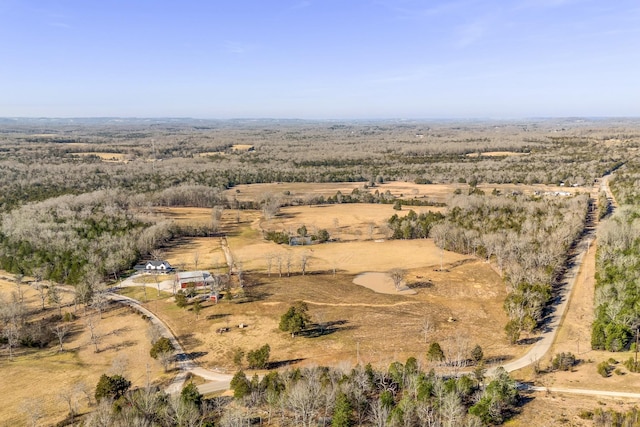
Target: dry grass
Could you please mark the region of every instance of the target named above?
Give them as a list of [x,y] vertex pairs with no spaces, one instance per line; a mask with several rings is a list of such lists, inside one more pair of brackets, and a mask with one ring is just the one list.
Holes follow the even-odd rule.
[[[198,320],[190,308],[180,309],[169,299],[147,304],[150,309],[158,312],[178,335],[188,351],[196,353],[205,366],[233,369],[233,349],[251,350],[269,342],[273,360],[281,362],[332,364],[345,360],[354,363],[359,360],[385,366],[393,360],[403,360],[412,355],[423,360],[428,345],[421,331],[423,320],[428,319],[437,326],[427,341],[439,340],[446,350],[459,345],[481,345],[490,359],[506,360],[521,354],[525,349],[507,345],[502,328],[507,318],[501,308],[506,291],[499,276],[485,263],[468,256],[444,252],[445,271],[439,271],[441,254],[430,239],[374,242],[364,232],[369,223],[380,223],[396,212],[389,205],[332,205],[319,207],[292,207],[283,209],[280,217],[265,223],[258,212],[243,211],[238,223],[235,212],[225,211],[223,225],[231,252],[247,273],[246,297],[213,304],[206,302]],[[338,218],[341,239],[348,241],[301,247],[291,247],[263,241],[261,227],[286,228],[304,224],[310,229],[334,226],[334,218]],[[227,272],[218,237],[189,239],[179,242],[167,251],[167,258],[172,264],[183,263],[193,269],[193,254],[198,251],[199,267]],[[318,323],[335,323],[335,331],[316,337],[292,337],[278,330],[279,318],[293,301],[307,300],[313,320]],[[407,269],[406,282],[417,289],[416,295],[383,295],[352,283],[358,273],[369,271],[386,271],[396,267]],[[163,209],[162,213],[184,223],[207,220],[210,209]],[[271,276],[267,275],[266,258],[279,255],[283,261],[283,277],[279,277],[276,259],[272,261]],[[300,274],[300,257],[305,252],[310,258],[306,276]],[[290,256],[292,263],[292,277],[286,277],[286,260]],[[228,325],[231,331],[220,335],[215,331]],[[248,324],[248,328],[236,328],[241,323]],[[331,274],[335,266],[338,275]]]
[[[104,314],[96,329],[103,337],[99,345],[100,352],[95,354],[82,314],[82,308],[77,312],[80,318],[68,324],[73,332],[64,342],[65,351],[59,354],[57,342],[53,342],[46,349],[17,349],[17,356],[9,362],[7,349],[0,350],[0,369],[3,379],[0,385],[0,391],[3,395],[3,403],[0,407],[0,426],[26,425],[25,415],[20,411],[24,400],[33,399],[42,403],[42,408],[46,414],[45,423],[50,425],[64,418],[68,411],[67,405],[60,397],[61,392],[70,389],[77,383],[85,383],[92,396],[99,376],[111,370],[115,360],[121,360],[126,367],[124,374],[136,387],[146,384],[148,366],[152,381],[159,381],[166,378],[161,365],[149,357],[150,343],[146,333],[148,325],[139,315],[124,307],[113,307]],[[34,313],[31,320],[56,310],[48,309],[43,313],[38,309],[40,302],[35,291],[27,287],[25,295],[26,304]],[[0,279],[0,293],[5,299],[15,288],[15,284]],[[84,398],[78,395],[80,412],[85,412],[91,409]],[[73,307],[68,305],[63,311],[72,311]]]
[[518,152],[504,151],[489,151],[491,152],[471,153],[470,153],[465,156],[470,157],[500,157],[521,156],[528,155],[529,153]]
[[[309,195],[326,197],[333,196],[339,191],[343,194],[350,194],[355,189],[364,190],[364,183],[359,182],[351,183],[272,183],[239,185],[223,192],[230,199],[236,198],[240,201],[258,201],[266,194],[272,194],[284,200],[293,200],[298,199],[305,200]],[[389,181],[370,188],[366,191],[385,193],[389,191],[394,197],[406,199],[415,199],[423,201],[446,203],[457,189],[464,191],[469,189],[468,184],[416,184],[412,182],[396,181]],[[477,187],[490,192],[495,188],[503,192],[518,190],[524,194],[532,194],[536,191],[574,191],[578,189],[539,184],[528,185],[520,184],[482,184]],[[406,205],[405,210],[412,208]],[[414,211],[419,208],[413,207]]]
[[231,149],[234,151],[238,151],[243,152],[249,151],[253,149],[254,149],[254,145],[250,144],[234,144],[236,145],[232,145]]
[[[205,303],[198,320],[190,308],[178,309],[170,299],[147,305],[159,313],[179,335],[187,350],[200,355],[200,362],[206,366],[233,369],[232,358],[234,349],[251,350],[269,342],[273,361],[283,363],[335,364],[340,361],[348,361],[355,364],[359,353],[360,361],[383,367],[394,360],[404,360],[411,355],[423,360],[427,347],[420,329],[425,318],[430,319],[436,328],[428,341],[439,340],[446,350],[451,349],[461,341],[472,347],[478,342],[490,358],[512,358],[521,350],[508,346],[501,329],[497,330],[493,325],[506,323],[506,318],[501,308],[504,297],[504,290],[495,273],[482,262],[473,261],[450,267],[448,272],[437,272],[427,268],[412,270],[407,282],[411,285],[421,283],[426,287],[417,288],[417,294],[410,296],[380,294],[352,283],[353,275],[314,274],[303,276],[282,277],[251,274],[247,280],[246,296],[217,304]],[[317,323],[334,323],[335,331],[320,336],[292,338],[278,329],[279,319],[293,301],[307,301],[313,321]],[[216,330],[223,327],[230,327],[231,331],[220,335]],[[243,329],[236,328],[241,323],[249,326]]]
[[125,153],[97,152],[78,152],[74,153],[70,153],[70,154],[83,157],[90,156],[94,156],[99,157],[102,161],[107,162],[123,162],[125,159]]

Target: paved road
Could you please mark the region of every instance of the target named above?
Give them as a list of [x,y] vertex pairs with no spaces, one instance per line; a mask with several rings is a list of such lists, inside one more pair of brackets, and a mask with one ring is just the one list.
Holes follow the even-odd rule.
[[153,313],[145,308],[135,299],[113,293],[108,293],[107,296],[111,301],[121,303],[129,306],[139,311],[149,317],[152,324],[160,329],[163,336],[170,339],[175,349],[175,357],[178,374],[164,390],[169,394],[179,393],[182,389],[189,373],[205,378],[208,382],[198,386],[199,391],[204,394],[216,391],[221,391],[229,389],[232,376],[230,375],[199,367],[187,356],[172,330],[161,320]]

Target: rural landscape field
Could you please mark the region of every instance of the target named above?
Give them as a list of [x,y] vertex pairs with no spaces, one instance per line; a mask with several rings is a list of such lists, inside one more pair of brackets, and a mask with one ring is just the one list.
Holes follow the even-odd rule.
[[5,401],[0,407],[0,425],[335,426],[588,426],[637,425],[640,373],[637,355],[640,330],[640,121],[631,119],[506,121],[402,121],[1,119],[0,126],[0,366]]

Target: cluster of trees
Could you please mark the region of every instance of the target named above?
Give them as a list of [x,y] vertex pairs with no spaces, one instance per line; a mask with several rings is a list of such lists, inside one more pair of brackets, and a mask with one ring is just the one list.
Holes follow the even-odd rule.
[[385,370],[376,370],[369,365],[352,368],[311,367],[269,372],[260,379],[256,374],[249,379],[243,371],[238,371],[231,381],[234,398],[216,397],[205,399],[193,383],[186,384],[179,395],[170,396],[155,387],[149,386],[132,389],[130,380],[118,374],[101,376],[95,388],[96,409],[86,417],[83,426],[126,425],[190,426],[213,425],[225,427],[248,425],[292,425],[301,426],[330,425],[338,427],[358,425],[367,426],[414,426],[455,427],[460,426],[477,427],[500,424],[515,413],[519,398],[516,382],[500,367],[491,379],[480,375],[445,378],[432,372],[424,373],[415,358],[409,358],[405,364],[394,362]]
[[156,387],[149,386],[141,388],[131,389],[131,382],[120,375],[110,375],[103,374],[96,385],[95,396],[97,407],[84,420],[83,424],[89,427],[146,425],[151,426],[194,426],[213,425],[214,420],[218,417],[225,399],[216,399],[209,401],[205,401],[195,385],[190,382],[184,386],[180,394],[174,396],[168,395]]
[[408,239],[425,238],[430,237],[429,233],[435,224],[444,220],[445,216],[439,212],[429,212],[417,214],[411,209],[405,216],[401,217],[396,213],[386,221],[391,231],[391,238],[396,239]]
[[116,278],[119,272],[131,268],[136,260],[169,241],[178,231],[169,221],[161,221],[156,217],[141,214],[132,208],[127,197],[111,191],[100,191],[76,196],[66,195],[40,202],[28,204],[2,215],[0,226],[0,267],[12,273],[29,275],[62,283],[76,284],[85,281],[94,284],[109,276]]
[[[360,425],[369,426],[417,426],[421,425],[440,426],[478,426],[500,424],[513,413],[519,397],[516,384],[504,370],[499,369],[495,376],[486,383],[484,378],[465,376],[446,379],[435,374],[422,372],[415,358],[409,358],[405,364],[393,362],[386,371],[374,370],[370,365],[364,366],[359,365],[350,370],[321,367],[305,368],[269,373],[260,380],[257,376],[249,379],[243,371],[238,371],[230,384],[234,392],[233,417],[240,422],[254,420],[260,420],[269,424],[311,426],[321,423],[342,426]],[[224,422],[232,415],[228,413],[221,418],[221,425],[232,425]]]
[[569,197],[544,198],[519,195],[507,197],[474,194],[462,195],[452,197],[445,216],[438,213],[429,213],[417,215],[411,210],[405,217],[393,216],[388,221],[395,238],[414,238],[431,237],[440,248],[462,253],[474,254],[496,263],[508,286],[509,294],[503,306],[510,318],[505,332],[512,343],[517,342],[522,331],[532,332],[544,318],[546,305],[552,296],[553,286],[561,271],[567,256],[567,251],[583,231],[588,209],[588,195],[580,195]]
[[[63,301],[63,295],[58,287],[51,285],[47,285],[43,282],[23,283],[21,275],[15,279],[16,289],[7,295],[0,295],[0,343],[7,346],[9,358],[13,359],[16,348],[43,348],[58,344],[59,351],[64,351],[64,343],[73,330],[72,322],[77,318],[73,313],[67,312],[63,314],[62,309],[70,300]],[[42,305],[37,308],[30,308],[25,301],[25,295],[30,287],[35,289]],[[103,310],[106,302],[102,299],[102,295],[96,295],[86,301]],[[80,300],[75,298],[76,308]]]
[[[325,243],[331,238],[329,232],[325,229],[318,229],[314,234],[310,234],[305,226],[303,224],[297,231],[295,235],[285,231],[281,231],[269,230],[264,233],[264,239],[280,244],[290,244],[292,238],[299,237],[303,239],[308,239],[313,242],[320,243]],[[304,240],[300,241],[304,243]]]
[[629,348],[640,328],[640,313],[637,308],[640,301],[640,211],[638,207],[624,206],[618,210],[598,230],[598,248],[596,264],[595,320],[592,325],[591,346],[595,349],[605,349],[609,351],[621,351]]

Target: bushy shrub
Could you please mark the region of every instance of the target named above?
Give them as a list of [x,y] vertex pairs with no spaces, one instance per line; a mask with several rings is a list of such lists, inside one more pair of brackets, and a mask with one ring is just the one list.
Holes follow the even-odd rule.
[[603,377],[609,377],[613,368],[607,361],[603,361],[597,365],[597,370],[599,374]]
[[552,362],[552,366],[554,370],[568,371],[572,369],[572,368],[576,363],[576,359],[574,355],[570,352],[564,353],[564,352],[556,355]]

